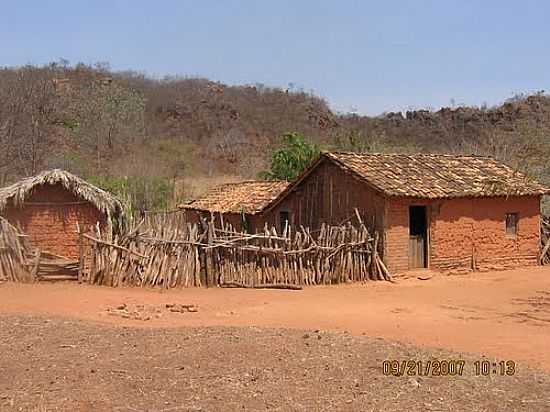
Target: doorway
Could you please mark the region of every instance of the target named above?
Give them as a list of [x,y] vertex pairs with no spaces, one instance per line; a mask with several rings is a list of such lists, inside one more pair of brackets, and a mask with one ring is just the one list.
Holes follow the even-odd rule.
[[428,247],[428,237],[427,206],[409,206],[409,269],[422,268],[428,268],[428,263],[427,255]]

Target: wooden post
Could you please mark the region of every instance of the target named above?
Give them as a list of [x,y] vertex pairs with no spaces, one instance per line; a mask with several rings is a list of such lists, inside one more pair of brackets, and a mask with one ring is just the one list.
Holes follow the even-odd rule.
[[[214,271],[213,264],[212,249],[208,248],[206,251],[205,262],[205,266],[206,274],[205,278],[206,282],[206,286],[207,288],[214,285]],[[207,238],[207,242],[210,247],[213,243],[214,239],[214,226],[215,224],[213,218],[208,226]]]
[[41,250],[39,249],[37,249],[36,254],[36,258],[31,274],[31,280],[32,282],[36,282],[38,279],[38,273],[40,265],[41,255]]
[[84,240],[81,228],[77,221],[77,227],[79,246],[79,266],[77,278],[79,284],[80,283],[82,282],[83,271],[84,269],[84,243],[83,245]]

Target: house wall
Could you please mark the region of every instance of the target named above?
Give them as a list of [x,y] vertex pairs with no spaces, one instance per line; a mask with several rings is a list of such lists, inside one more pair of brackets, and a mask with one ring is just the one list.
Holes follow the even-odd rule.
[[[243,221],[241,213],[225,213],[221,214],[217,212],[213,214],[215,221],[216,228],[221,227],[221,216],[223,216],[223,221],[224,225],[231,224],[234,230],[239,231],[244,230]],[[210,221],[212,214],[206,211],[191,209],[185,209],[185,218],[187,222],[194,224],[200,224],[201,218]],[[256,230],[255,221],[256,223],[255,216],[246,214],[244,218],[248,220],[248,232],[255,232]]]
[[[409,214],[409,205],[428,205],[429,233],[429,266],[434,269],[447,270],[458,270],[471,269],[475,263],[476,269],[496,269],[537,264],[540,238],[540,195],[527,197],[491,198],[462,198],[446,200],[425,201],[403,198],[389,198],[386,209],[385,260],[391,272],[408,270]],[[505,232],[505,213],[519,213],[518,234],[514,237],[508,237]]]
[[355,216],[354,208],[358,209],[368,227],[373,227],[382,232],[384,225],[384,198],[371,188],[363,181],[348,173],[329,161],[324,160],[301,182],[288,194],[284,200],[273,209],[258,217],[256,225],[261,228],[265,222],[279,228],[279,212],[284,211],[289,211],[292,226],[302,225],[313,230],[318,229],[322,223],[327,223],[337,225]]
[[82,229],[86,230],[98,222],[105,228],[107,218],[89,202],[83,201],[66,190],[60,185],[44,186],[37,188],[31,196],[25,200],[25,204],[21,207],[8,206],[4,212],[4,217],[28,235],[32,244],[41,249],[55,254],[76,259],[79,255],[78,234],[76,232],[77,221]]

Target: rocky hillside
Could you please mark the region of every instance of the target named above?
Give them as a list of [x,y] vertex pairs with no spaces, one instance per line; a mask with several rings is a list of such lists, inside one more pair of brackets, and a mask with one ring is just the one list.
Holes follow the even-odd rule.
[[[420,151],[488,154],[521,168],[546,181],[550,173],[546,168],[550,127],[550,96],[543,93],[515,98],[497,107],[467,107],[443,108],[435,112],[423,110],[385,114],[375,117],[333,113],[324,99],[304,92],[270,88],[259,84],[229,86],[205,79],[189,78],[152,79],[136,73],[114,73],[102,66],[95,66],[54,64],[44,67],[0,68],[0,143],[4,149],[0,157],[0,185],[47,167],[62,167],[108,184],[122,184],[115,180],[121,176],[167,181],[172,187],[174,182],[207,178],[215,183],[217,176],[255,177],[267,164],[271,151],[279,145],[281,134],[290,131],[300,132],[310,140],[330,149],[361,151]],[[146,192],[151,189],[146,185],[139,190]]]

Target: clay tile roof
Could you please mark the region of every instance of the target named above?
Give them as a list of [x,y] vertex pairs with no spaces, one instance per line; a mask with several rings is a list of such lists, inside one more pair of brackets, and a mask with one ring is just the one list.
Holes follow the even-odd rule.
[[273,201],[288,186],[288,182],[284,181],[243,181],[245,182],[231,183],[218,186],[208,192],[202,197],[185,204],[179,206],[180,208],[202,210],[211,212],[228,213],[245,213],[252,214],[259,213]]
[[458,155],[426,154],[368,154],[346,153],[322,153],[325,157],[329,158],[343,168],[352,172],[375,188],[389,196],[400,196],[426,198],[475,197],[488,196],[535,195],[550,193],[549,189],[519,172],[489,157]]

